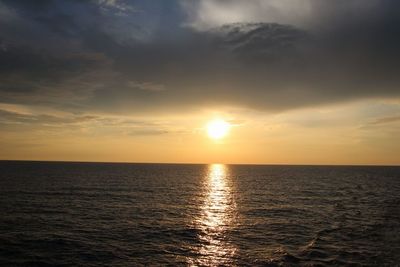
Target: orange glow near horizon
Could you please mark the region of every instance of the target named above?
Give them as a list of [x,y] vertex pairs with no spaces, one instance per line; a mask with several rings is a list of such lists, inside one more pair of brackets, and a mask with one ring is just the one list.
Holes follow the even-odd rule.
[[[384,114],[362,118],[359,116],[372,105],[369,101],[321,108],[298,110],[277,114],[266,114],[250,112],[245,110],[225,111],[206,110],[201,112],[175,114],[155,115],[149,117],[95,114],[91,117],[76,118],[62,113],[56,113],[50,117],[46,115],[49,110],[36,109],[30,106],[16,105],[0,106],[9,113],[18,114],[18,123],[3,123],[0,135],[0,160],[40,160],[75,161],[120,162],[192,163],[259,164],[342,164],[400,165],[400,143],[398,143],[399,119]],[[382,110],[400,108],[398,103],[387,102],[373,104]]]

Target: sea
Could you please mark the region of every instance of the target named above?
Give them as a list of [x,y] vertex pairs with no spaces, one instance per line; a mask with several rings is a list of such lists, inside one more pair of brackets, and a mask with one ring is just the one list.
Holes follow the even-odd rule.
[[380,166],[300,166],[278,165],[222,165],[96,163],[7,161],[0,161],[0,266],[400,266],[400,167]]

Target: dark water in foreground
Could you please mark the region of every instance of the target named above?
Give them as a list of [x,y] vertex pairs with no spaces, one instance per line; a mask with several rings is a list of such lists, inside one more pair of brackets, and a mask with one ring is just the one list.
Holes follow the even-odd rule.
[[66,163],[26,162],[0,162],[0,265],[9,266],[130,266],[153,265],[226,266],[400,266],[400,167],[355,167],[191,165]]

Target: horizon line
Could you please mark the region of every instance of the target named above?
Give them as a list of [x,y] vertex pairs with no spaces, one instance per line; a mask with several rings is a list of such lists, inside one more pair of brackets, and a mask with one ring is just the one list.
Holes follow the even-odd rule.
[[211,165],[215,164],[230,165],[242,165],[265,166],[331,166],[335,166],[339,167],[342,166],[347,167],[345,166],[352,167],[350,166],[358,167],[356,166],[365,167],[400,167],[400,164],[394,165],[396,164],[322,164],[314,163],[316,164],[296,163],[297,164],[289,163],[222,163],[218,162],[210,163],[181,162],[143,162],[121,161],[96,161],[62,160],[52,160],[18,159],[0,159],[0,162],[38,162],[61,163],[77,163],[110,164],[150,164],[181,165]]

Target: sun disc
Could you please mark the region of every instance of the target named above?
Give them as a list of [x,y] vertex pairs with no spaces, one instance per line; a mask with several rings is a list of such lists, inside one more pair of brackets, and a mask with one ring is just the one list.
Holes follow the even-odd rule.
[[225,136],[226,136],[229,131],[230,127],[230,124],[227,122],[221,119],[216,119],[208,123],[207,128],[207,132],[209,137],[215,139],[219,139]]

